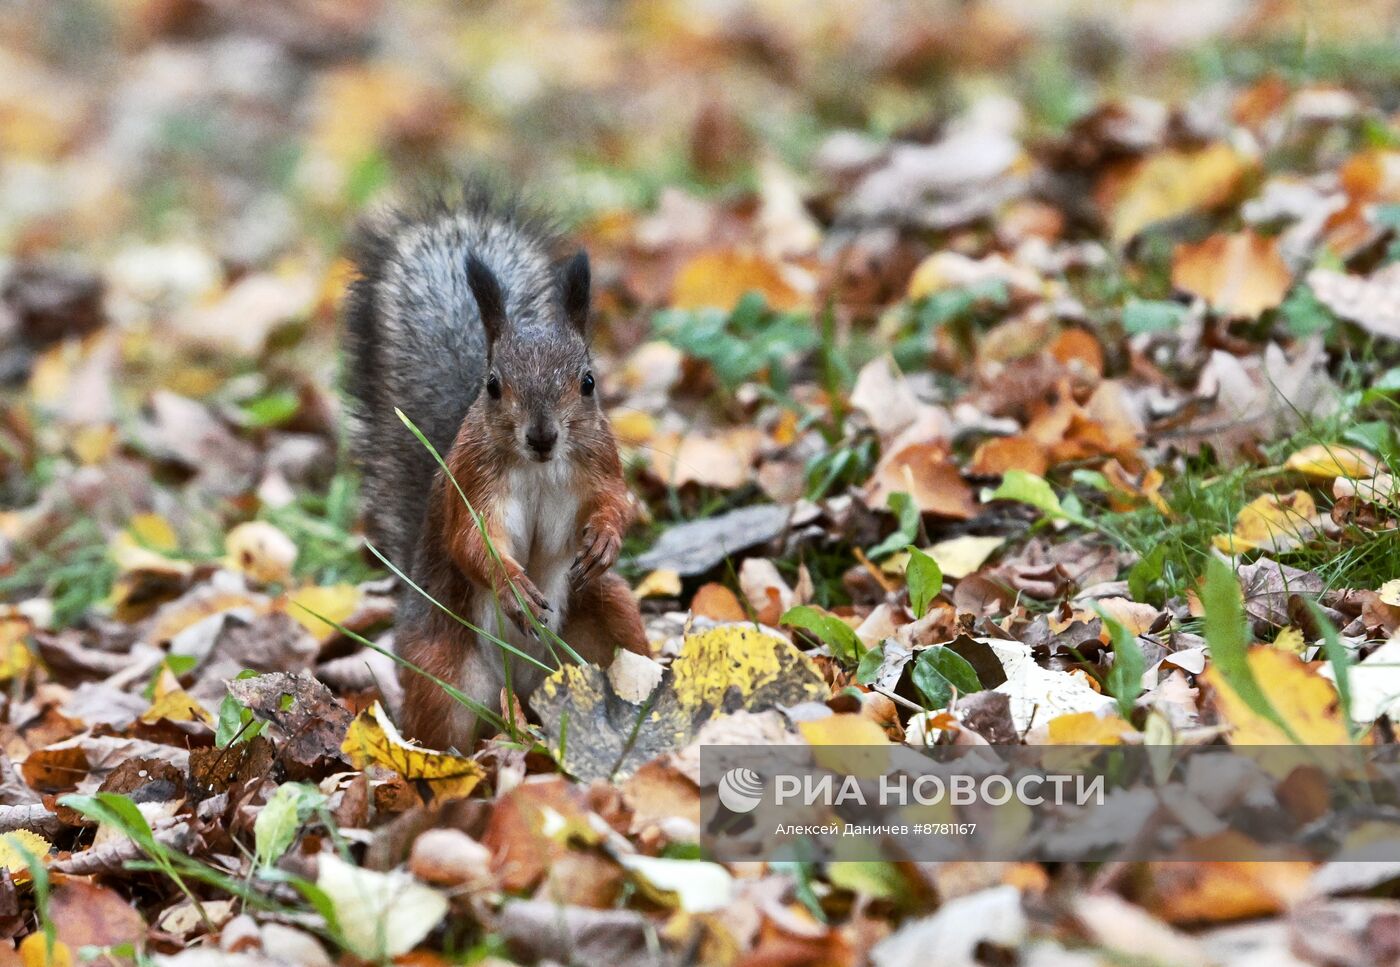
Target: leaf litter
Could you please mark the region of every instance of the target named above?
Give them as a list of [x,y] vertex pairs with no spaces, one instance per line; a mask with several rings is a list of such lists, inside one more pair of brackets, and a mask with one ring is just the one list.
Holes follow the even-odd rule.
[[[1185,3],[1148,18],[1133,6],[1046,17],[1010,4],[915,12],[880,0],[816,6],[807,17],[762,0],[727,14],[666,2],[637,11],[426,3],[404,20],[387,4],[58,3],[0,13],[0,146],[0,381],[0,701],[0,963],[413,962],[832,964],[996,963],[1394,963],[1400,876],[1332,864],[833,864],[724,867],[699,855],[700,744],[1391,743],[1400,702],[1395,408],[1400,397],[1400,151],[1391,95],[1397,69],[1370,41],[1394,32],[1394,5],[1366,0],[1343,17],[1303,5]],[[398,732],[392,586],[362,543],[354,478],[338,459],[337,308],[348,278],[338,235],[362,208],[425,174],[475,158],[553,186],[597,269],[600,383],[641,510],[621,565],[642,604],[653,655],[556,671],[526,706],[502,697],[503,732],[468,749],[426,749]]]

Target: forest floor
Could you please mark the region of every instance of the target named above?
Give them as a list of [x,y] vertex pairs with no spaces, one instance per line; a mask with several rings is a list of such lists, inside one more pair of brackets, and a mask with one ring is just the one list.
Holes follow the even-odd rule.
[[[1395,2],[1074,4],[842,2],[512,4],[51,0],[0,9],[0,778],[0,939],[0,963],[338,963],[807,964],[1391,964],[1400,957],[1400,862],[1344,863],[1329,856],[1388,858],[1390,800],[1358,819],[1328,812],[1330,788],[1314,766],[1234,789],[1263,826],[1330,836],[1324,853],[1208,835],[1150,855],[1132,850],[1170,817],[1165,799],[1128,809],[1091,863],[1008,849],[954,859],[875,854],[853,861],[720,862],[700,834],[717,806],[698,749],[758,743],[822,748],[1115,746],[1239,752],[1250,746],[1393,748],[1400,619],[1400,439],[1400,60]],[[593,259],[599,384],[641,512],[618,566],[641,600],[654,660],[559,669],[508,728],[471,749],[425,750],[399,737],[392,617],[401,588],[366,545],[338,390],[345,234],[365,208],[469,173],[519,185],[562,219]]]

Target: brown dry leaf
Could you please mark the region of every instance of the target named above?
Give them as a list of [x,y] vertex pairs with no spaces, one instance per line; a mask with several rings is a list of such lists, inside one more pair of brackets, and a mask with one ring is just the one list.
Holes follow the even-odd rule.
[[985,441],[978,446],[967,468],[969,474],[981,476],[999,476],[1012,469],[1023,470],[1042,477],[1049,467],[1049,459],[1043,445],[1023,434],[1009,437],[995,437]]
[[921,511],[955,519],[969,519],[976,515],[977,507],[972,491],[951,459],[945,443],[933,441],[905,445],[881,459],[865,489],[865,500],[869,507],[886,507],[890,493],[907,492]]
[[[1276,711],[1302,744],[1323,746],[1350,744],[1351,738],[1339,706],[1338,696],[1334,685],[1297,657],[1268,647],[1254,647],[1247,652],[1249,666],[1261,690]],[[1231,726],[1229,741],[1237,745],[1289,746],[1293,741],[1286,732],[1273,722],[1255,712],[1227,683],[1217,667],[1213,665],[1204,672],[1203,679],[1214,692],[1216,705],[1222,719]]]
[[710,582],[700,587],[692,600],[690,610],[694,615],[706,617],[718,621],[731,622],[741,622],[747,619],[745,611],[737,596],[729,589],[718,583]]
[[1313,869],[1312,864],[1298,861],[1237,862],[1199,861],[1155,863],[1148,866],[1151,883],[1149,909],[1171,924],[1218,923],[1277,914],[1302,897]]
[[140,913],[118,893],[112,889],[79,879],[69,878],[58,884],[49,898],[49,914],[57,930],[59,940],[75,951],[85,947],[115,947],[128,944],[140,946],[146,937],[146,925]]
[[708,307],[731,309],[749,292],[759,292],[771,308],[782,310],[798,308],[805,304],[805,298],[791,280],[791,270],[756,253],[733,249],[726,249],[703,253],[694,257],[680,269],[673,285],[671,305],[679,309],[694,309]]
[[1048,351],[1053,358],[1073,371],[1077,371],[1087,375],[1102,376],[1105,364],[1103,348],[1098,339],[1091,333],[1083,329],[1073,328],[1062,331],[1048,347]]
[[676,433],[665,433],[657,436],[648,452],[651,473],[664,484],[678,488],[693,483],[724,489],[736,489],[750,482],[752,465],[763,438],[761,431],[748,428],[739,428],[715,437],[692,432],[683,436]]
[[1228,144],[1216,143],[1195,151],[1168,150],[1156,154],[1134,165],[1125,176],[1110,177],[1101,188],[1100,199],[1107,202],[1112,240],[1124,244],[1149,225],[1220,205],[1233,194],[1250,164]]
[[341,746],[352,719],[351,712],[332,695],[327,687],[309,674],[272,673],[230,682],[227,689],[239,702],[270,722],[282,740],[278,748],[283,758],[310,769],[328,758],[339,759]]
[[1292,283],[1292,275],[1279,252],[1277,239],[1246,232],[1213,235],[1196,244],[1182,244],[1177,247],[1172,264],[1172,284],[1178,289],[1204,299],[1214,310],[1233,317],[1254,318],[1264,311],[1279,306]]

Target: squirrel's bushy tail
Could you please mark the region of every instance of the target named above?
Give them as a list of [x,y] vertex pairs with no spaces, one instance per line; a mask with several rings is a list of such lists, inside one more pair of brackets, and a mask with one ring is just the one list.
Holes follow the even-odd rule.
[[362,504],[370,537],[391,561],[406,571],[413,569],[413,552],[418,543],[436,462],[399,419],[394,410],[401,409],[445,457],[485,377],[488,347],[465,267],[470,254],[487,264],[502,282],[509,315],[531,312],[534,300],[547,297],[556,283],[550,267],[555,236],[542,221],[526,213],[516,202],[502,202],[482,188],[467,188],[458,204],[437,200],[414,211],[389,212],[363,222],[350,248],[358,276],[349,288],[345,310],[350,443],[362,477]]

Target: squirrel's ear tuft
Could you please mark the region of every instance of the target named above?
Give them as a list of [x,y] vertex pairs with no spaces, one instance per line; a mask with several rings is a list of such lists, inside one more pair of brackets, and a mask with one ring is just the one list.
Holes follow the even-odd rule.
[[580,333],[586,335],[589,314],[591,278],[589,260],[585,251],[581,250],[564,265],[562,272],[562,284],[563,304],[566,316],[570,322]]
[[467,258],[467,279],[478,307],[480,317],[487,336],[488,345],[494,344],[506,327],[505,301],[498,282],[493,272],[473,254]]

